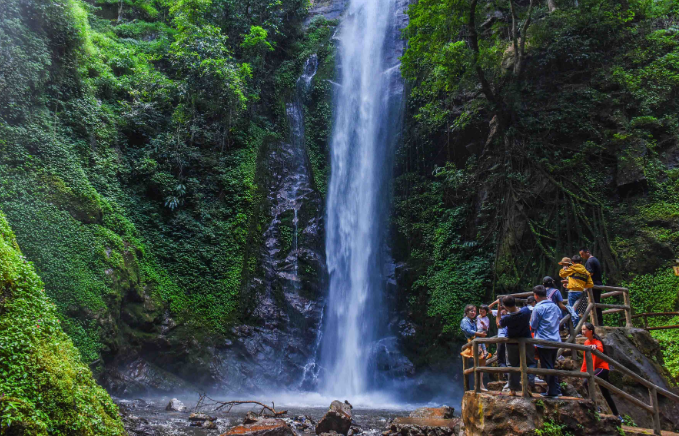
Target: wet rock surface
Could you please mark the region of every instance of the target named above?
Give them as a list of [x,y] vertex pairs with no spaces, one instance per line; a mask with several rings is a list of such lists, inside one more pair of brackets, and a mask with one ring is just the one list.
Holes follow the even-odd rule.
[[296,434],[292,428],[283,419],[269,418],[263,418],[251,424],[242,424],[232,428],[220,436],[238,436],[242,435],[253,436],[296,436]]
[[556,399],[515,397],[500,394],[476,393],[469,391],[464,394],[462,406],[462,416],[466,436],[507,435],[523,436],[534,435],[536,430],[540,430],[548,420],[565,426],[564,430],[578,436],[614,436],[619,435],[620,421],[615,417],[598,414],[594,405],[591,401],[566,397]]
[[381,434],[384,436],[450,436],[460,434],[461,418],[454,418],[454,409],[446,406],[435,408],[420,408],[410,413],[409,417],[397,417],[390,422],[386,430]]
[[[638,375],[662,388],[672,392],[679,393],[669,382],[671,377],[664,365],[662,354],[659,344],[646,330],[634,328],[597,327],[596,332],[603,340],[606,352],[609,356]],[[648,404],[649,397],[648,389],[638,384],[634,380],[611,368],[610,379],[612,384]],[[661,424],[664,430],[679,431],[679,404],[659,395],[660,412]],[[633,404],[620,397],[614,395],[614,399],[621,415],[630,415],[640,427],[652,428],[653,424],[651,415]],[[609,409],[603,401],[604,411]]]
[[331,403],[330,410],[325,414],[316,427],[316,434],[320,435],[324,433],[336,432],[340,434],[347,435],[352,425],[352,407],[349,403],[336,400]]

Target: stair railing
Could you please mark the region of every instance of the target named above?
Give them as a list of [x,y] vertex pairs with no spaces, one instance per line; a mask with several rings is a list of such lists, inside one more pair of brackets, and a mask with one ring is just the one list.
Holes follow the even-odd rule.
[[[531,397],[528,385],[528,373],[543,376],[554,376],[584,378],[588,379],[588,398],[596,405],[596,398],[595,383],[624,398],[652,415],[654,424],[654,434],[661,435],[660,410],[658,399],[659,394],[679,404],[679,395],[658,386],[638,375],[607,355],[583,345],[526,338],[476,338],[462,347],[463,351],[472,346],[473,364],[472,368],[467,368],[467,359],[463,358],[463,379],[465,392],[469,390],[469,384],[468,375],[473,374],[474,378],[474,392],[480,392],[482,373],[521,373],[522,396]],[[527,367],[526,350],[529,345],[533,346],[538,345],[553,348],[564,348],[583,352],[586,363],[587,372]],[[596,356],[600,360],[604,361],[614,366],[616,370],[621,372],[647,388],[649,392],[649,404],[625,392],[608,382],[595,376],[592,356]],[[518,344],[519,348],[520,363],[519,367],[492,367],[479,365],[479,344],[498,344],[500,343],[511,344]]]

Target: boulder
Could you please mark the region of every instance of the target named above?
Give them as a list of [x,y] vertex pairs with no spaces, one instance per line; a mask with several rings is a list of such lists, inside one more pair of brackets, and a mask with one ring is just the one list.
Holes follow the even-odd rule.
[[397,417],[390,422],[386,430],[381,434],[384,436],[457,436],[460,432],[461,421],[459,418],[453,419],[429,418]]
[[598,414],[594,405],[590,400],[578,399],[569,397],[551,398],[534,397],[526,398],[518,396],[514,397],[502,394],[478,393],[470,391],[464,393],[462,405],[462,415],[466,436],[474,436],[505,435],[522,436],[535,435],[537,430],[541,430],[549,421],[562,427],[563,432],[569,432],[577,436],[616,436],[620,434],[619,429],[620,423],[616,417]]
[[[622,365],[647,380],[669,391],[679,393],[670,381],[672,378],[664,364],[662,352],[659,344],[645,329],[631,328],[598,327],[595,332],[602,338],[607,354]],[[648,404],[649,398],[648,389],[634,381],[631,377],[625,376],[613,367],[610,374],[610,380],[612,384]],[[679,404],[659,395],[661,425],[665,431],[679,431]],[[651,415],[630,402],[614,394],[613,398],[621,414],[631,416],[640,427],[653,428],[653,423]],[[604,401],[602,409],[607,410]]]
[[175,398],[172,398],[168,404],[165,409],[167,411],[171,411],[182,412],[186,410],[186,406],[179,400]]
[[249,436],[296,436],[294,431],[283,419],[270,418],[259,419],[256,423],[239,425],[230,429],[225,433],[219,436],[240,436],[244,435]]
[[454,412],[454,408],[447,406],[443,406],[436,408],[426,408],[428,407],[419,408],[410,413],[409,417],[414,418],[420,418],[443,419],[452,419]]
[[345,401],[344,403],[336,400],[331,403],[329,411],[325,414],[316,427],[316,434],[328,433],[333,431],[345,435],[347,435],[352,423],[352,405]]

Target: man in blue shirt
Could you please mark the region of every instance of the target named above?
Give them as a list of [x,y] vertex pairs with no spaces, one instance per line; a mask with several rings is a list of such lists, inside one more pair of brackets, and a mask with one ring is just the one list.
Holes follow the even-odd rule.
[[[508,295],[502,299],[502,304],[509,314],[502,316],[498,313],[496,321],[499,328],[506,328],[506,337],[511,338],[531,338],[530,326],[531,312],[527,307],[517,308],[514,297]],[[509,363],[511,367],[520,367],[520,361],[519,344],[507,344],[506,348],[508,356]],[[512,396],[516,395],[516,391],[521,389],[520,379],[521,373],[510,373],[509,378],[509,389]],[[526,361],[528,366],[534,366],[534,348],[529,345],[526,348]],[[532,388],[535,376],[532,374],[528,374],[529,384]]]
[[[554,304],[552,300],[547,297],[546,289],[541,285],[533,287],[533,292],[537,302],[532,314],[530,325],[535,333],[535,339],[560,342],[559,325],[561,317],[561,311],[559,307]],[[554,369],[555,362],[558,349],[537,345],[537,352],[543,369]],[[561,395],[558,379],[556,376],[548,376],[546,380],[548,385],[548,392],[542,396],[556,397]]]

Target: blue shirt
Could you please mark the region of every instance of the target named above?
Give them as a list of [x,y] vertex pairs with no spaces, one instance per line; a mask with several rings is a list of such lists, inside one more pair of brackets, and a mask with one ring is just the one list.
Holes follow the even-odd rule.
[[[535,333],[535,339],[561,342],[561,338],[559,332],[559,325],[561,317],[561,309],[550,300],[544,300],[537,303],[532,313],[530,324],[531,327]],[[536,347],[551,348],[538,345]]]
[[[497,337],[507,337],[507,328],[505,327],[499,327]],[[491,314],[492,312],[493,317],[496,317],[497,315],[497,310],[492,310]]]
[[527,307],[523,307],[519,311],[511,313],[502,317],[500,321],[500,326],[507,329],[507,338],[530,338],[531,336],[530,328],[531,312]]
[[466,315],[461,322],[460,327],[464,334],[467,339],[474,337],[477,331],[476,322],[470,319]]
[[[558,303],[563,301],[563,298],[561,293],[558,289],[552,288],[546,288],[548,298],[549,296],[553,302],[558,305]],[[550,296],[551,293],[551,298]]]

